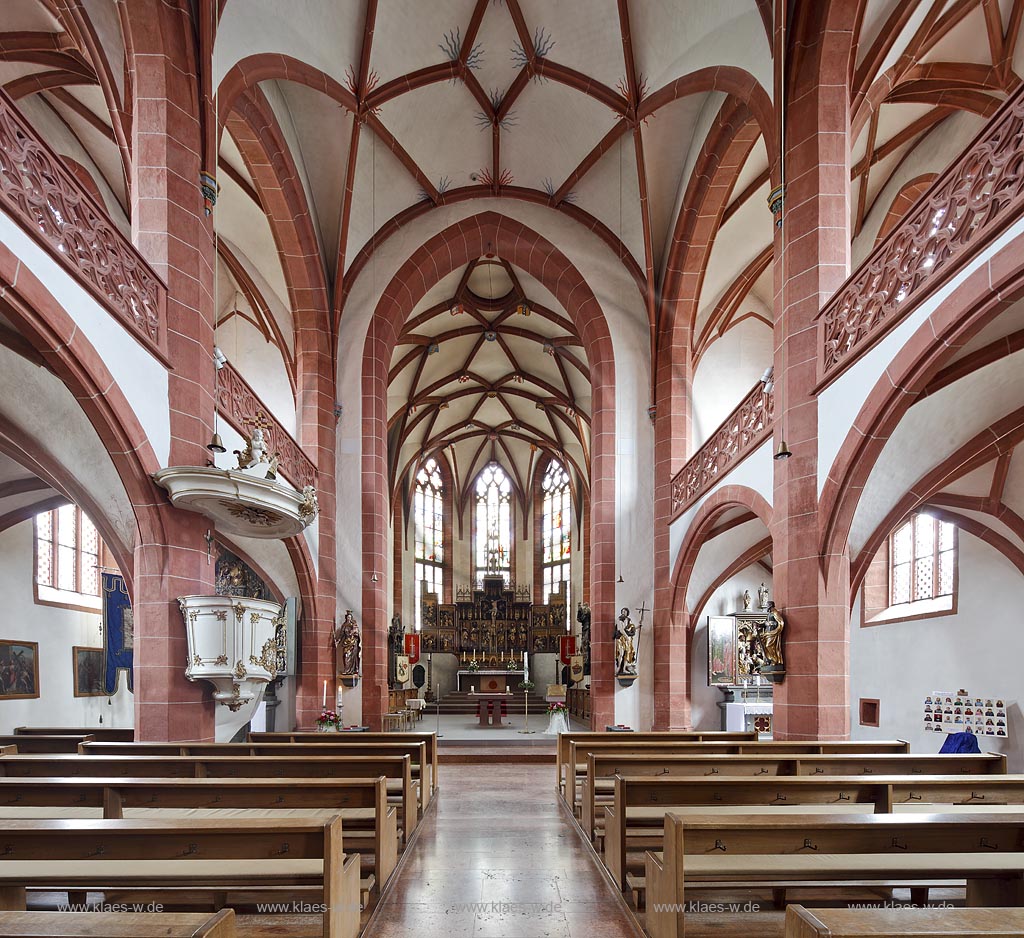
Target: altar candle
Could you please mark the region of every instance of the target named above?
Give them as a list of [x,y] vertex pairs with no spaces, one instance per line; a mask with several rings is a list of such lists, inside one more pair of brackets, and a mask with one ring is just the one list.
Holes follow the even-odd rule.
[[327,689],[327,680],[325,680],[323,687],[323,708],[326,709]]

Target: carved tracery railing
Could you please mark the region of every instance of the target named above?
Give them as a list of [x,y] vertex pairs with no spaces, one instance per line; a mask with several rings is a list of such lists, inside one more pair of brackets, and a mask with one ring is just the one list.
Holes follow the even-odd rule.
[[233,428],[244,436],[248,436],[252,421],[261,414],[267,426],[263,432],[268,451],[279,455],[278,471],[298,489],[316,484],[316,467],[294,439],[274,417],[252,388],[229,362],[217,372],[217,409]]
[[712,487],[716,481],[730,471],[772,434],[775,400],[773,391],[766,392],[760,380],[738,406],[693,456],[671,482],[672,512],[673,519],[688,508]]
[[951,278],[969,258],[987,245],[1024,210],[1024,88],[1015,93],[956,161],[945,170],[915,204],[900,224],[878,245],[818,315],[819,377],[821,384],[831,381],[907,315],[920,301]]
[[0,204],[145,345],[162,355],[165,347],[166,288],[126,237],[117,229],[103,207],[98,204],[24,118],[11,98],[0,90]]

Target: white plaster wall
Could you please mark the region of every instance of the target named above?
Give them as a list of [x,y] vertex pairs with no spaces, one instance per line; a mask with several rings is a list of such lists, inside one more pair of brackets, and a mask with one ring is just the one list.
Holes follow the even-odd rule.
[[[773,347],[772,330],[763,322],[753,318],[745,320],[710,345],[702,357],[694,374],[692,385],[693,419],[692,452],[696,451],[723,422],[762,376],[766,368],[772,363]],[[747,297],[742,309],[771,315],[753,295]]]
[[0,638],[38,642],[39,683],[40,697],[35,699],[0,700],[0,734],[8,734],[20,725],[83,727],[98,726],[130,727],[134,725],[134,697],[127,689],[125,674],[120,674],[117,692],[111,697],[74,697],[72,650],[74,645],[102,648],[101,616],[99,612],[82,612],[34,603],[33,593],[34,567],[33,521],[26,520],[0,533],[0,593],[4,598],[4,618]]
[[162,466],[167,465],[170,443],[170,426],[168,402],[168,374],[164,366],[144,347],[57,262],[32,239],[6,212],[0,211],[0,240],[43,283],[88,339],[104,362],[138,418]]
[[[1006,699],[1008,707],[1008,738],[978,737],[982,751],[1006,752],[1011,772],[1024,772],[1024,715],[1021,710],[1020,660],[1024,654],[1024,637],[1017,612],[1024,607],[1024,578],[1002,554],[978,539],[961,531],[959,535],[959,594],[957,615],[861,628],[861,596],[856,601],[850,621],[850,681],[851,737],[860,739],[898,738],[910,741],[912,751],[925,753],[938,751],[946,735],[924,731],[923,714],[924,697],[937,691],[966,689],[971,695]],[[859,698],[877,698],[880,702],[880,726],[875,728],[859,726]]]
[[742,610],[742,598],[744,590],[749,590],[755,604],[757,600],[757,589],[763,581],[771,585],[770,575],[757,563],[740,572],[720,586],[700,613],[693,635],[690,663],[690,676],[691,720],[693,728],[697,730],[720,730],[722,710],[716,705],[724,699],[721,691],[708,685],[708,646],[707,623],[708,616],[731,615]]

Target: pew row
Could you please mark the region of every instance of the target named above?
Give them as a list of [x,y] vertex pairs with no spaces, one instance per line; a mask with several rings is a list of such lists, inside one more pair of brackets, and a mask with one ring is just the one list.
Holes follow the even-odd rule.
[[859,909],[817,909],[811,911],[799,905],[787,907],[785,925],[785,938],[875,938],[907,936],[915,938],[1017,938],[1024,933],[1024,909],[951,908],[931,909],[897,908]]
[[426,809],[430,798],[429,784],[421,784],[421,779],[430,775],[429,771],[424,773],[427,757],[427,744],[423,741],[394,741],[394,734],[388,734],[392,738],[382,743],[364,743],[361,738],[350,742],[335,737],[330,744],[312,745],[285,743],[127,743],[83,742],[78,750],[82,755],[97,756],[126,756],[141,755],[164,756],[301,756],[410,756],[413,782],[418,791],[421,815]]
[[5,820],[0,828],[5,848],[0,859],[0,906],[5,910],[25,910],[26,889],[54,891],[176,890],[289,889],[312,886],[322,892],[323,938],[356,938],[360,929],[359,857],[343,853],[342,818],[336,816],[326,821],[309,818],[281,820],[194,820],[185,828],[176,820]]
[[[355,740],[362,744],[385,743],[392,743],[404,741],[421,742],[426,745],[426,756],[430,769],[428,781],[430,794],[439,786],[439,761],[437,736],[435,732],[414,732],[400,733],[364,732],[355,735]],[[313,745],[332,744],[346,741],[346,735],[303,731],[287,732],[256,731],[249,734],[249,741],[255,743],[300,743]]]
[[613,802],[605,807],[597,831],[598,851],[618,888],[626,889],[629,878],[644,871],[644,851],[661,847],[665,815],[671,812],[684,817],[731,814],[836,813],[976,812],[1024,813],[1024,775],[980,776],[938,776],[848,777],[820,776],[746,778],[723,776],[709,778],[635,777],[615,776]]
[[118,728],[107,726],[99,726],[83,728],[71,727],[35,727],[21,726],[14,729],[14,734],[19,736],[40,735],[50,736],[55,735],[73,735],[90,736],[99,741],[118,742],[130,742],[134,740],[134,728]]
[[13,746],[20,753],[77,753],[81,744],[94,740],[90,735],[72,734],[48,735],[41,734],[23,735],[0,735],[0,746]]
[[851,884],[909,882],[967,882],[967,906],[1020,906],[1024,898],[1024,814],[1004,815],[747,815],[685,818],[671,813],[665,816],[663,850],[646,852],[646,928],[652,938],[681,938],[684,934],[686,890],[691,887],[770,888],[775,889],[819,884],[827,891]]
[[618,734],[606,732],[584,731],[558,734],[556,742],[556,788],[561,792],[566,779],[571,778],[572,773],[569,767],[569,747],[573,742],[606,741],[627,737],[633,743],[642,741],[661,742],[688,742],[719,741],[732,742],[758,740],[758,734],[754,731],[731,732],[723,731],[657,731],[638,733]]
[[763,755],[653,755],[647,756],[589,755],[579,811],[581,826],[588,837],[593,837],[595,817],[602,807],[611,801],[614,775],[715,777],[720,776],[771,777],[855,775],[1006,775],[1006,757],[1001,754],[977,754],[923,755],[904,753],[882,754],[855,754],[793,755],[770,753]]
[[104,938],[236,938],[237,933],[234,910],[224,909],[215,913],[86,912],[9,911],[0,913],[0,938]]
[[346,849],[366,858],[361,864],[361,891],[366,905],[371,891],[382,889],[397,865],[398,847],[397,812],[388,802],[384,776],[364,779],[299,778],[283,788],[278,779],[258,778],[22,778],[0,777],[0,819],[91,819],[144,819],[177,817],[190,822],[194,818],[232,819],[239,818],[341,817],[344,825]]
[[307,757],[285,756],[231,756],[221,757],[173,756],[121,756],[33,755],[9,754],[0,750],[0,777],[95,778],[299,778],[376,778],[383,775],[390,782],[399,781],[399,820],[405,843],[411,837],[418,820],[417,792],[412,779],[410,756],[323,756]]

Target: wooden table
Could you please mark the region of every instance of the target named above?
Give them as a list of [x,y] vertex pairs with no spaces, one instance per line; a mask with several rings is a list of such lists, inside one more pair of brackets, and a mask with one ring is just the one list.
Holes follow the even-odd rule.
[[479,725],[483,727],[492,726],[508,726],[502,719],[501,705],[509,699],[509,695],[503,693],[499,694],[476,694],[472,696],[478,700]]

